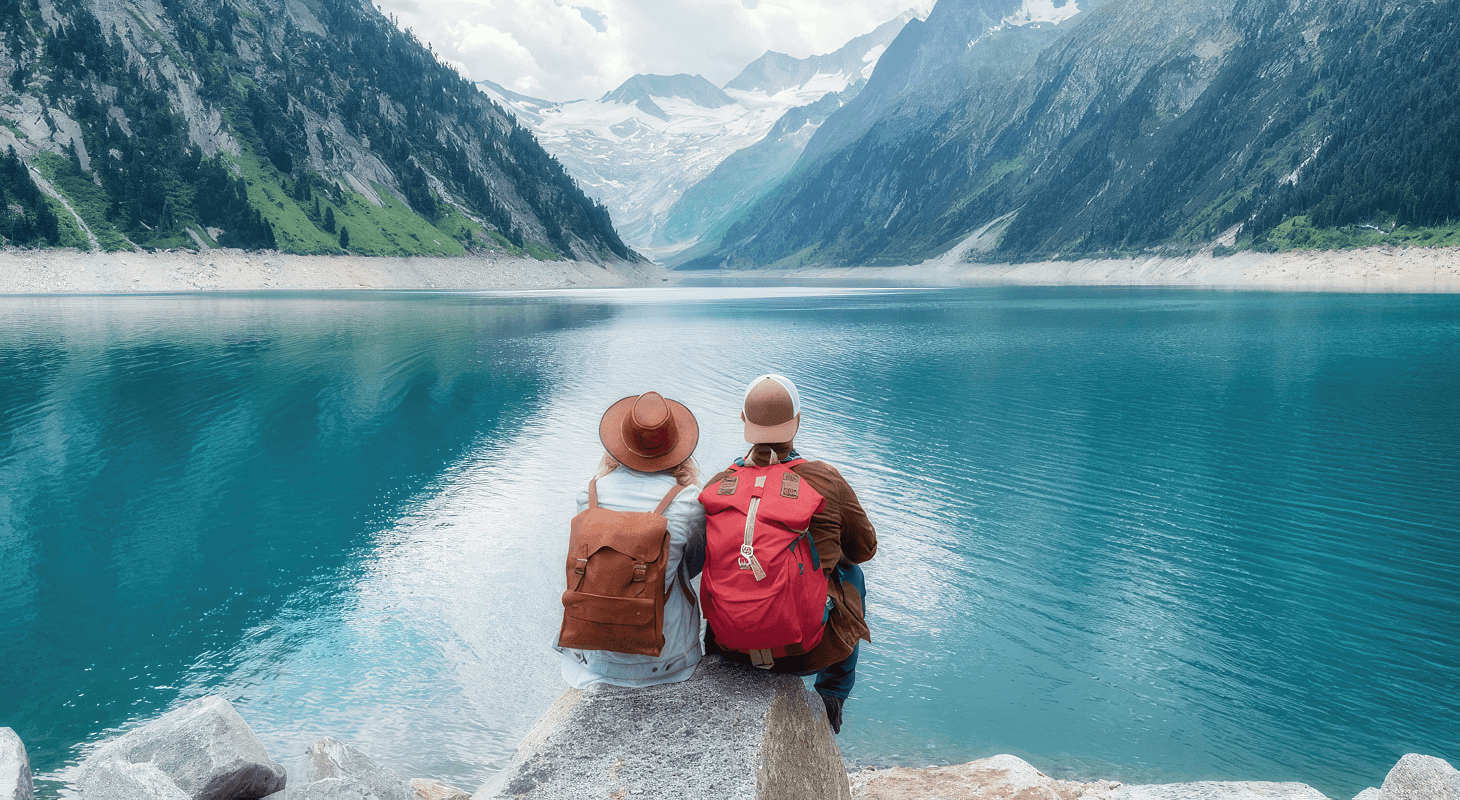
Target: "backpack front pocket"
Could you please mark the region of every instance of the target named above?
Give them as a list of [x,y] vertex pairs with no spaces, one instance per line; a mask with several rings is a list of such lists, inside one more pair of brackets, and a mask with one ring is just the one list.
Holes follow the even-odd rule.
[[559,646],[571,648],[606,650],[623,653],[656,656],[661,652],[664,642],[657,604],[654,597],[634,598],[604,596],[569,590],[563,594],[564,617],[559,639]]

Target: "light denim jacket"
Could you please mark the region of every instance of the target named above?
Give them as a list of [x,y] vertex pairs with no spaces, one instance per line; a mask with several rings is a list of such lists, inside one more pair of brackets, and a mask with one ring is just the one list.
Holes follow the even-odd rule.
[[[576,689],[602,682],[620,686],[644,686],[681,681],[690,677],[701,656],[701,616],[697,605],[692,605],[682,586],[675,586],[680,572],[697,593],[697,578],[703,566],[705,541],[705,513],[698,499],[700,487],[693,485],[683,488],[666,511],[670,543],[665,579],[664,644],[659,657],[559,647],[563,678]],[[599,506],[620,511],[652,511],[675,482],[669,473],[643,473],[621,465],[597,482]],[[588,508],[587,486],[578,494],[578,512]]]

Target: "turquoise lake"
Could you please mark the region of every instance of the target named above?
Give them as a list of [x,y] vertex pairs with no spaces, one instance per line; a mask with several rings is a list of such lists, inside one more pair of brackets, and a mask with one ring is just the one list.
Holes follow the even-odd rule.
[[326,734],[357,745],[408,777],[432,777],[472,790],[505,762],[517,740],[563,689],[554,654],[568,517],[600,453],[596,420],[611,401],[652,388],[691,406],[703,429],[697,457],[708,475],[740,454],[738,400],[747,379],[774,370],[797,380],[806,410],[798,450],[840,466],[877,524],[882,550],[867,568],[871,630],[840,741],[850,765],[934,765],[1012,752],[1055,776],[1158,782],[1212,779],[1302,781],[1339,800],[1373,784],[1407,751],[1460,760],[1460,298],[1448,296],[1277,294],[1135,289],[1014,288],[966,290],[674,288],[593,292],[0,298],[0,717],[25,740],[46,797],[95,742],[205,693],[229,697],[281,763]]

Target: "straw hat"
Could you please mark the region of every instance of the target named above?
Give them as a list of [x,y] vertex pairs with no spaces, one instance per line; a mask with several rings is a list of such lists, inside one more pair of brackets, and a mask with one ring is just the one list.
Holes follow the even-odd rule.
[[625,397],[608,408],[600,422],[600,439],[608,453],[625,466],[642,472],[654,472],[672,468],[690,456],[696,447],[699,433],[697,422],[687,406],[651,391],[641,395]]

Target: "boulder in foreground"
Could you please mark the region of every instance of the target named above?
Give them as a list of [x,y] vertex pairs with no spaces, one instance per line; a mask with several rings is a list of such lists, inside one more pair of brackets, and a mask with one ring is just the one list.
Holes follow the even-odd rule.
[[1051,779],[1021,759],[1011,755],[998,755],[964,764],[923,769],[896,768],[856,773],[851,778],[852,796],[861,800],[930,800],[934,798],[956,798],[960,800],[974,800],[1016,798],[1038,798],[1042,800],[1095,800],[1107,797],[1109,792],[1121,786],[1118,782],[1104,781],[1089,783]]
[[0,728],[0,800],[33,800],[33,783],[27,753],[22,740],[11,728]]
[[961,765],[923,769],[896,768],[858,773],[852,779],[853,797],[862,800],[1007,800],[1011,798],[1047,800],[1328,800],[1320,792],[1302,783],[1240,782],[1202,782],[1158,785],[1125,785],[1111,781],[1080,782],[1059,780],[1048,777],[1023,760],[1011,755],[999,755]]
[[566,692],[523,740],[508,766],[472,796],[476,799],[519,798],[526,800],[600,800],[607,797],[653,797],[776,800],[845,800],[851,796],[840,752],[832,737],[822,701],[796,677],[766,673],[734,665],[714,656],[705,658],[688,681],[639,689],[600,685]]
[[1353,800],[1460,800],[1460,772],[1445,760],[1430,756],[1410,753],[1403,756],[1389,772],[1380,789],[1370,788],[1356,796]]
[[192,800],[256,800],[284,788],[286,771],[269,757],[264,747],[231,704],[222,697],[212,696],[198,699],[104,745],[83,762],[78,773],[77,786],[83,800],[176,800],[179,796]]
[[1228,782],[1206,781],[1188,783],[1153,785],[1126,785],[1104,796],[1100,800],[1328,800],[1326,796],[1306,784],[1295,782],[1234,781]]
[[361,751],[327,736],[311,745],[302,760],[291,771],[289,784],[286,790],[274,796],[269,800],[399,800],[417,800],[416,792],[406,780]]
[[434,780],[417,778],[410,781],[410,785],[415,793],[415,800],[470,800],[470,793]]

